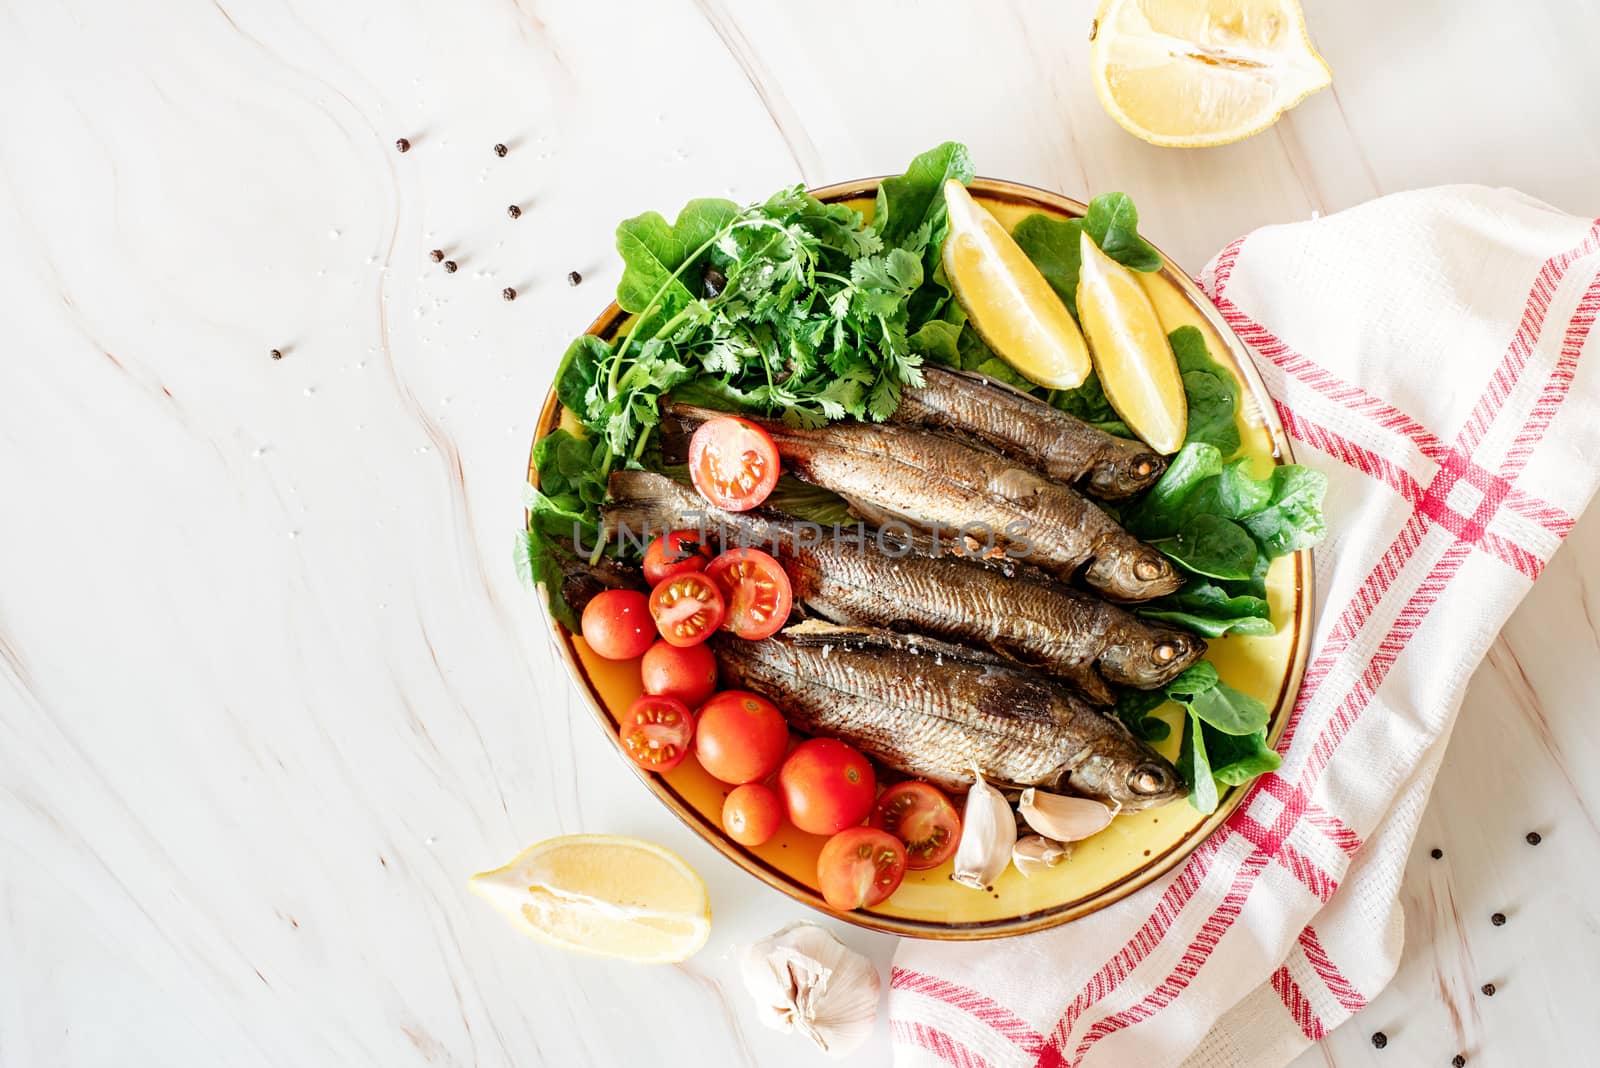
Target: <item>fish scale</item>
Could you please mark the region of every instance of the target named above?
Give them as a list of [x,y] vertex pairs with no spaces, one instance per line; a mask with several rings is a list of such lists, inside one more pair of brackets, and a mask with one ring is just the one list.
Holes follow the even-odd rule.
[[812,612],[836,623],[919,632],[955,641],[983,645],[1068,680],[1091,700],[1107,705],[1115,699],[1108,682],[1153,689],[1173,679],[1204,653],[1205,641],[1176,628],[1140,620],[1127,611],[1070,588],[1013,560],[982,560],[957,553],[934,557],[926,542],[905,543],[905,554],[894,556],[878,550],[869,536],[867,549],[822,536],[804,543],[793,519],[767,509],[735,514],[708,507],[690,488],[659,474],[626,470],[611,477],[612,504],[603,509],[608,527],[659,529],[701,528],[726,543],[774,545],[791,582],[795,598]]
[[1057,682],[989,655],[913,635],[808,622],[756,643],[720,635],[712,643],[725,683],[749,689],[773,699],[796,730],[845,740],[887,766],[955,791],[971,784],[973,771],[1001,784],[1059,789],[1069,782],[1074,790],[1131,808],[1141,808],[1182,796],[1181,781],[1172,765],[1131,734],[1118,720],[1096,711]]
[[1142,442],[1113,436],[1029,395],[981,375],[930,365],[923,367],[924,386],[905,388],[900,405],[890,419],[895,422],[967,433],[1061,482],[1082,482],[1089,493],[1105,499],[1122,499],[1144,491],[1156,482],[1167,466],[1164,457]]
[[[777,422],[751,419],[768,431],[790,473],[845,497],[858,513],[881,526],[897,521],[950,539],[980,529],[999,546],[1027,557],[1029,563],[1066,579],[1080,574],[1104,596],[1121,601],[1142,601],[1176,591],[1184,580],[1164,554],[1128,534],[1111,517],[1075,490],[1047,479],[999,453],[943,434],[903,426],[840,422],[816,429],[800,429]],[[720,416],[714,411],[674,403],[668,410],[683,430]]]

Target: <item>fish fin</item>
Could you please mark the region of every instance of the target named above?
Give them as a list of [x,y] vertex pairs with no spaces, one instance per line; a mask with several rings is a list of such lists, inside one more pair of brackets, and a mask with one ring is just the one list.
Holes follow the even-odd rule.
[[608,541],[623,529],[633,532],[664,531],[678,529],[690,524],[691,517],[704,523],[706,506],[691,489],[666,476],[643,470],[619,470],[611,473],[608,483],[609,502],[600,507],[602,534]]
[[1060,675],[1087,700],[1097,705],[1108,706],[1116,704],[1116,694],[1092,665],[1085,664],[1076,666]]

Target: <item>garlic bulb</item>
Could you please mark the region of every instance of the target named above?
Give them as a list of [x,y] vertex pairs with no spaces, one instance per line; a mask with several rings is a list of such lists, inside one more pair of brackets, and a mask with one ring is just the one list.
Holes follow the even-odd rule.
[[823,928],[800,922],[742,949],[739,968],[747,988],[757,1003],[760,1018],[767,1027],[787,1033],[797,1029],[831,1057],[844,1057],[864,1043],[873,1030],[879,999],[879,975],[868,958],[844,945]]
[[969,789],[962,820],[962,836],[953,862],[954,870],[952,878],[960,884],[980,890],[987,889],[1004,870],[1010,861],[1017,836],[1016,822],[1009,803],[974,770],[974,785]]
[[1040,835],[1030,835],[1019,840],[1013,848],[1012,862],[1022,875],[1030,876],[1057,866],[1071,854],[1071,847],[1060,842],[1050,840]]
[[1018,809],[1029,827],[1045,837],[1058,842],[1078,841],[1101,831],[1108,825],[1120,809],[1113,809],[1092,799],[1054,794],[1030,788],[1022,792]]

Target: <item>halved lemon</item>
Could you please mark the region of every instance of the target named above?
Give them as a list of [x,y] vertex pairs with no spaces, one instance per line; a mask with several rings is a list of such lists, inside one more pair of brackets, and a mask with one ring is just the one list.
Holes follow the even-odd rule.
[[1187,400],[1176,358],[1149,295],[1133,273],[1100,250],[1086,232],[1080,235],[1081,263],[1077,296],[1078,312],[1089,343],[1099,381],[1111,406],[1135,434],[1163,455],[1177,452],[1186,436]]
[[945,185],[949,227],[941,255],[948,282],[976,331],[999,357],[1030,381],[1048,388],[1075,388],[1085,381],[1092,367],[1083,335],[1062,300],[997,219],[975,201],[960,181],[948,180]]
[[1332,83],[1331,70],[1310,43],[1298,0],[1101,0],[1091,46],[1092,79],[1098,96],[1112,118],[1134,135],[1159,146],[1198,147],[1225,144],[1261,131],[1309,94]]
[[525,850],[503,867],[471,877],[472,888],[537,938],[565,949],[643,963],[673,963],[689,958],[704,945],[710,930],[710,907],[705,884],[687,863],[671,851],[649,842],[621,836],[573,835],[546,840]]

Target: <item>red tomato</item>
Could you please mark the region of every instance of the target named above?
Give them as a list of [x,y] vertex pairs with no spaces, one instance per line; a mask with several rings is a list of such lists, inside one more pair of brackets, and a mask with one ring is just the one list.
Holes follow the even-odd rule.
[[808,833],[830,835],[862,822],[872,808],[875,795],[875,775],[866,757],[853,747],[832,738],[814,738],[800,744],[781,765],[778,782],[789,818],[796,827]]
[[692,709],[701,705],[715,690],[717,678],[716,660],[710,649],[703,644],[685,647],[676,646],[659,639],[645,653],[640,665],[643,687],[646,693],[674,697]]
[[907,865],[912,871],[936,868],[956,852],[961,834],[961,821],[954,807],[943,793],[928,783],[908,781],[889,786],[876,801],[869,822],[871,826],[887,831],[905,844],[908,856]]
[[777,449],[768,433],[748,420],[723,415],[709,420],[695,431],[689,444],[688,461],[694,487],[712,504],[730,511],[744,511],[759,505],[771,492],[777,482],[780,467]]
[[636,699],[620,719],[619,738],[625,753],[638,766],[649,771],[666,772],[678,767],[687,756],[694,729],[693,716],[683,702],[671,697],[646,694]]
[[769,787],[756,783],[748,783],[737,787],[728,795],[723,806],[722,821],[725,831],[734,841],[747,846],[759,846],[770,840],[779,828],[782,818],[782,808],[777,796]]
[[654,641],[655,628],[650,622],[651,613],[648,600],[644,594],[630,590],[607,590],[595,596],[584,609],[581,622],[581,632],[586,643],[600,656],[608,659],[623,660],[641,656]]
[[870,827],[852,827],[833,835],[823,847],[818,858],[818,882],[826,903],[836,910],[844,911],[876,905],[888,898],[901,884],[907,864],[907,853],[901,842],[885,831]]
[[648,583],[653,587],[666,578],[679,574],[702,570],[711,556],[711,550],[703,543],[699,530],[679,530],[660,536],[650,543],[644,555],[643,572]]
[[668,579],[657,585],[648,600],[648,609],[662,638],[676,646],[689,646],[705,641],[720,625],[724,616],[724,603],[718,588],[701,572],[688,572]]
[[750,548],[735,548],[720,554],[706,567],[706,575],[715,582],[723,596],[726,612],[723,628],[742,638],[757,639],[769,637],[786,623],[792,604],[792,588],[787,574],[774,558],[761,550]]
[[782,763],[788,742],[787,722],[776,707],[758,695],[743,691],[727,691],[714,696],[700,709],[695,753],[706,772],[724,782],[738,784],[758,781],[771,774]]

